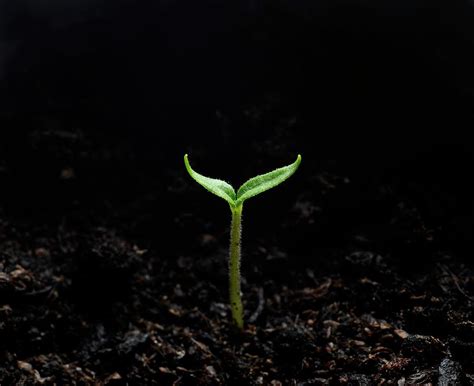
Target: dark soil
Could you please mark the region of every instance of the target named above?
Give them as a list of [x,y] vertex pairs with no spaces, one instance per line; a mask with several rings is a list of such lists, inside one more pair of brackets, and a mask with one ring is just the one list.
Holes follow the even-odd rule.
[[[474,383],[474,273],[467,259],[471,251],[472,213],[454,213],[450,204],[464,198],[457,190],[433,188],[434,179],[409,163],[397,170],[369,178],[348,163],[316,162],[309,156],[293,179],[266,196],[249,201],[245,209],[243,249],[243,287],[247,325],[242,333],[231,327],[227,302],[226,254],[229,214],[225,204],[202,190],[185,174],[180,153],[170,155],[167,166],[149,162],[122,136],[109,137],[82,130],[41,129],[20,131],[8,137],[1,161],[0,299],[1,385],[50,384],[208,385],[427,384],[453,385]],[[296,125],[291,131],[277,130],[263,143],[251,141],[252,156],[236,174],[243,177],[290,162],[294,155],[289,134],[297,132]],[[202,147],[191,148],[194,167],[211,175],[233,178],[225,169],[225,158],[214,166]]]

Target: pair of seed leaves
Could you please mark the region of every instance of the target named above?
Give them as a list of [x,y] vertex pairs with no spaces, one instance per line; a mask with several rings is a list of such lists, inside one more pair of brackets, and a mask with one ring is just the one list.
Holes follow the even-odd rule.
[[227,182],[217,179],[206,177],[196,172],[192,169],[188,159],[187,153],[184,157],[185,167],[192,178],[210,192],[227,201],[232,209],[242,206],[243,202],[248,199],[266,191],[280,184],[290,177],[291,175],[295,173],[301,162],[301,155],[298,155],[296,161],[290,165],[276,169],[268,173],[256,176],[250,179],[241,186],[236,193],[233,187]]

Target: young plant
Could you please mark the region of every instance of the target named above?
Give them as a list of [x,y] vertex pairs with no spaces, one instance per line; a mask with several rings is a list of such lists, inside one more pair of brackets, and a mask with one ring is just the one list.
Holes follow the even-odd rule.
[[241,255],[241,227],[243,203],[248,199],[266,191],[280,184],[294,174],[301,162],[301,156],[299,155],[293,164],[280,168],[274,170],[268,173],[251,178],[240,187],[236,193],[234,189],[231,185],[224,181],[203,176],[192,169],[187,154],[184,157],[185,167],[192,178],[210,192],[218,196],[228,202],[232,215],[230,236],[229,267],[229,293],[232,316],[234,323],[239,329],[243,329],[243,309],[241,295],[240,263]]

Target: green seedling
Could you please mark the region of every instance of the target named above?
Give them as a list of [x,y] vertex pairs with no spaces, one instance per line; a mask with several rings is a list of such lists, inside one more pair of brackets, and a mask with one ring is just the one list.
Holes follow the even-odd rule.
[[184,157],[185,167],[192,178],[210,192],[218,196],[228,202],[232,215],[230,236],[229,259],[229,293],[232,316],[234,324],[241,330],[243,327],[243,307],[241,297],[240,263],[241,257],[241,227],[243,203],[248,199],[266,191],[280,184],[294,174],[301,162],[301,156],[299,155],[293,164],[280,168],[274,170],[268,173],[251,178],[240,187],[236,193],[233,187],[228,183],[224,181],[203,176],[192,169],[187,154]]

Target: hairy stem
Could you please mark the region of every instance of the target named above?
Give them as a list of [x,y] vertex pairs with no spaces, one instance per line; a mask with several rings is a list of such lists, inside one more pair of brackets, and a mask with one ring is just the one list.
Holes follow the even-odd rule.
[[240,259],[241,255],[241,229],[242,209],[242,205],[232,208],[232,216],[230,238],[229,274],[229,292],[232,316],[232,318],[235,324],[239,329],[243,329],[243,307],[241,297]]

